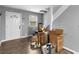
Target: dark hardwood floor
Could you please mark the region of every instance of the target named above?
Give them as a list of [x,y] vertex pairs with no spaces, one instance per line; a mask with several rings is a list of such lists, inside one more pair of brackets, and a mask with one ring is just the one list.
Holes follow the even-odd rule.
[[[41,49],[40,48],[38,49],[31,49],[30,46],[31,37],[29,37],[27,38],[17,39],[4,42],[2,44],[0,47],[0,54],[41,54]],[[59,54],[72,54],[72,53],[66,50],[64,50]]]

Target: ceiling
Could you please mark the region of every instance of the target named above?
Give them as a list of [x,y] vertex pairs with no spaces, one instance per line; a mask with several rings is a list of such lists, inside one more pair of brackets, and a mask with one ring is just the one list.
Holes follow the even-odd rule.
[[54,15],[56,12],[62,5],[54,5],[53,11]]
[[[34,12],[41,13],[40,10],[45,10],[51,6],[51,5],[3,5],[6,7],[15,8],[17,9],[26,10]],[[60,6],[61,5],[52,5],[53,6],[54,6],[54,12],[56,12],[56,11]]]

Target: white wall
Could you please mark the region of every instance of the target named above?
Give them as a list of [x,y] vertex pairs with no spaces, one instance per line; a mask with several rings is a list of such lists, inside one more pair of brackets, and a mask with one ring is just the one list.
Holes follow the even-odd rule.
[[50,8],[46,14],[45,12],[43,18],[44,22],[44,26],[47,27],[50,23],[51,19],[50,12]]
[[65,12],[56,19],[53,23],[53,27],[56,28],[64,28],[64,39],[63,37],[64,42],[64,46],[76,51],[79,52],[79,6],[70,6]]
[[55,19],[57,14],[56,13],[59,9],[61,6],[62,5],[53,5],[51,6],[50,6],[46,14],[45,12],[43,18],[44,26],[47,27],[50,23],[50,31],[52,28],[52,24],[54,20],[54,17]]
[[34,15],[38,16],[38,23],[44,22],[43,21],[43,19],[42,14],[32,12],[28,11],[21,10],[19,9],[11,8],[0,6],[0,11],[2,14],[0,17],[0,41],[3,40],[5,40],[5,11],[15,12],[23,14],[22,15],[22,24],[23,22],[22,28],[22,32],[21,36],[26,36],[30,34],[31,34],[31,29],[29,27],[29,15]]

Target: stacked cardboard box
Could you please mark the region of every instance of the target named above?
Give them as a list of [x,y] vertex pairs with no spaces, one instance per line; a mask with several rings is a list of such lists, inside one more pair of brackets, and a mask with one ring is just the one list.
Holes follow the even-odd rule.
[[59,53],[60,52],[63,50],[63,29],[52,29],[54,30],[50,31],[50,43],[53,45],[51,46],[56,48],[55,51]]

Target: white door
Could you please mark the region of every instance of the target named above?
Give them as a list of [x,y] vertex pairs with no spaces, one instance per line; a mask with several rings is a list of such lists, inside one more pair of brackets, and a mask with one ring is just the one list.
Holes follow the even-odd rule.
[[20,25],[21,21],[20,23],[21,19],[21,14],[19,13],[14,12],[10,12],[6,11],[6,39],[10,39],[8,40],[13,39],[15,39],[20,37]]

